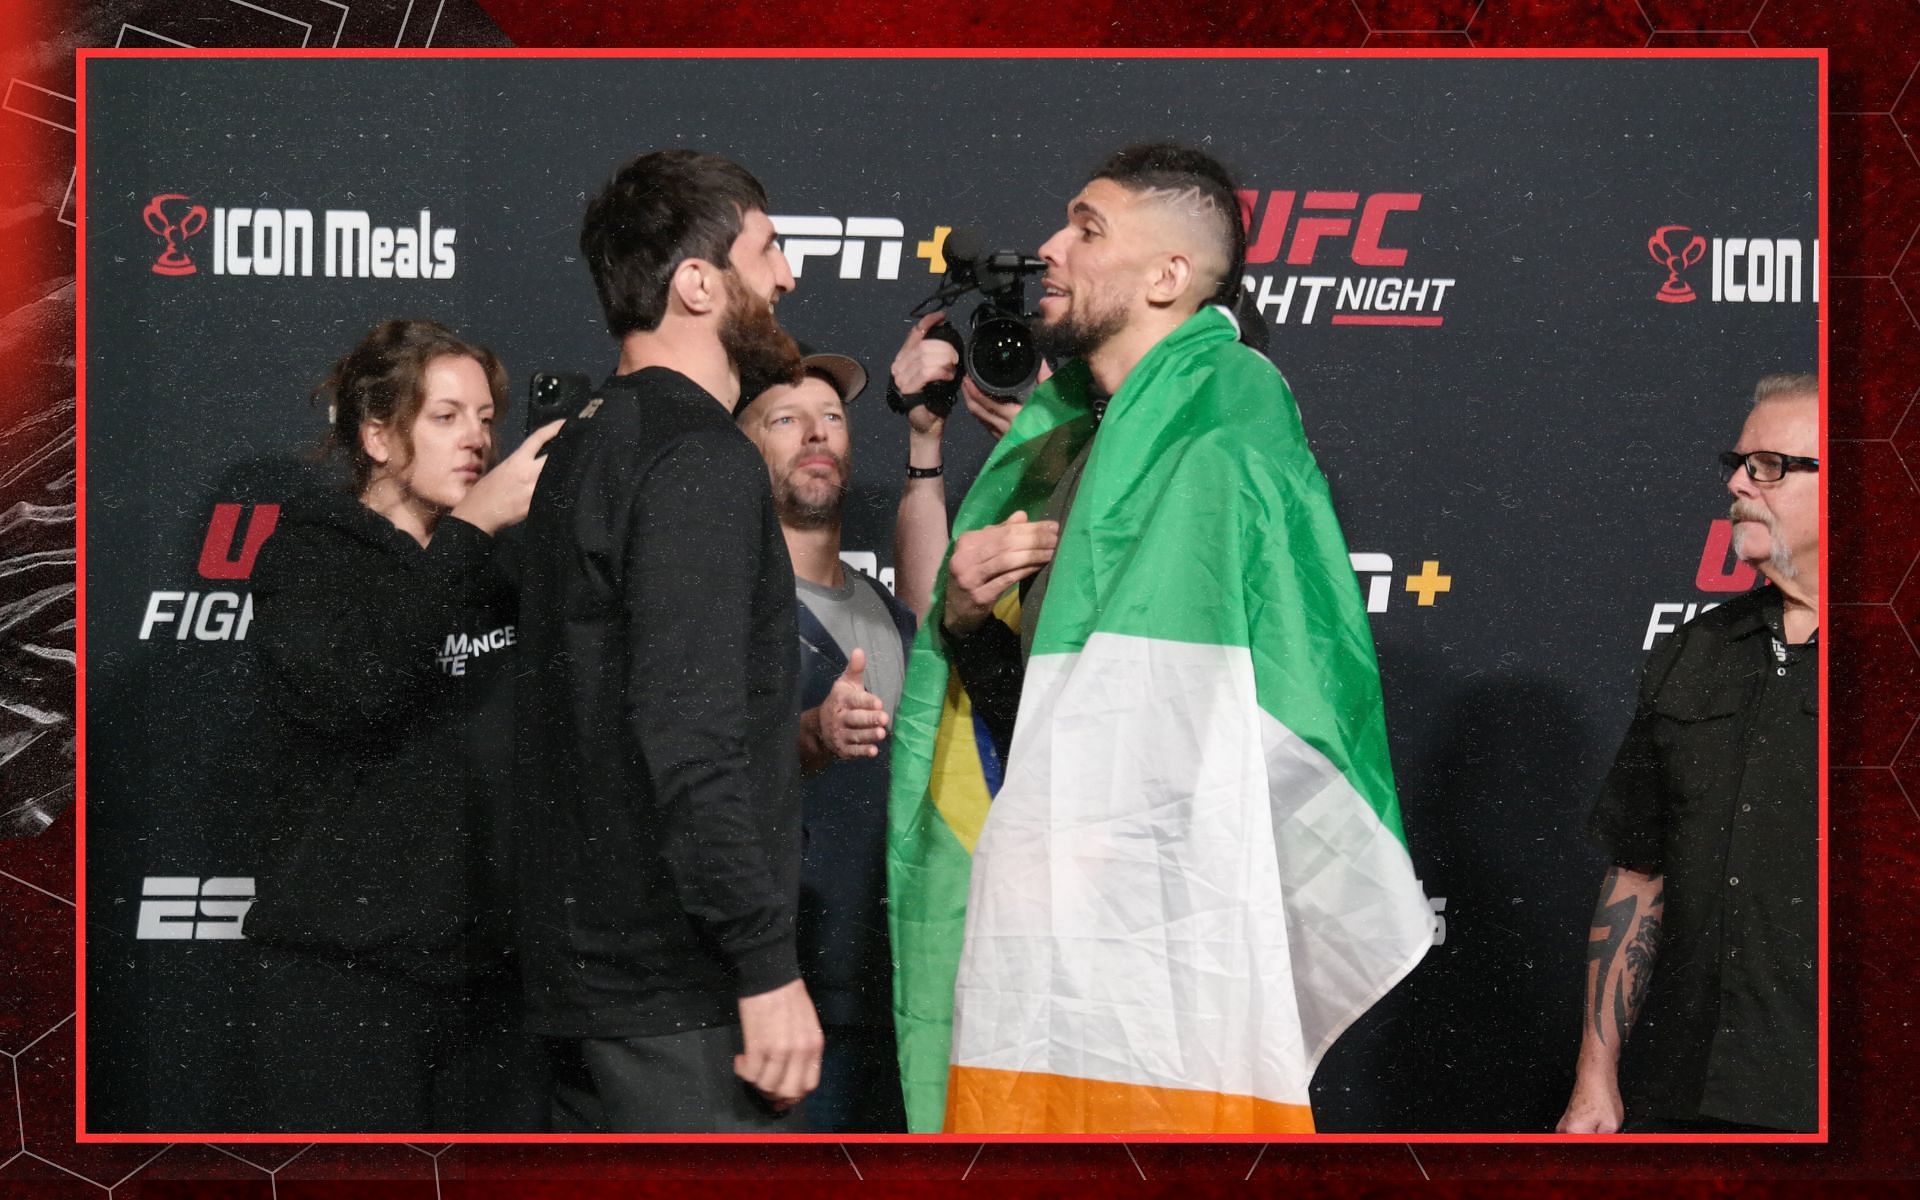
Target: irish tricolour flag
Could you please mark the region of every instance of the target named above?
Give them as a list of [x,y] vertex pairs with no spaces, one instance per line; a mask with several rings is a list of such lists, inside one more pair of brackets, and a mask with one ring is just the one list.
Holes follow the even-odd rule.
[[[1041,518],[1054,484],[1088,437],[1095,437],[1046,590],[1003,773],[929,622],[917,641],[896,723],[889,859],[897,1024],[910,1128],[928,1132],[1310,1132],[1308,1081],[1337,1035],[1414,967],[1430,944],[1432,916],[1408,859],[1392,780],[1378,673],[1364,607],[1333,510],[1286,384],[1267,359],[1239,344],[1223,310],[1204,309],[1158,345],[1132,372],[1095,433],[1084,366],[1076,363],[1036,391],[961,506],[955,534],[1024,512]],[[998,613],[1017,623],[1011,595]]]

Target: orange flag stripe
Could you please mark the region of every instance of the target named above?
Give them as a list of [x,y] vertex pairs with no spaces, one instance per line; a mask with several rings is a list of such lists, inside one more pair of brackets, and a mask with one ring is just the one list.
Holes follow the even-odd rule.
[[1241,1095],[1083,1079],[1045,1073],[956,1066],[950,1070],[944,1131],[950,1134],[1007,1133],[1095,1133],[1298,1134],[1315,1132],[1310,1108]]

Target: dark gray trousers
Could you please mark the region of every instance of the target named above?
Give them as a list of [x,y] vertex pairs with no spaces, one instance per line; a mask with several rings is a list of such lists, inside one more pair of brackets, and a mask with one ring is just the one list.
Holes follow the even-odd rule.
[[807,1130],[799,1107],[779,1117],[757,1091],[734,1073],[733,1060],[743,1047],[739,1025],[726,1025],[675,1034],[621,1039],[547,1039],[554,1077],[550,1129],[557,1133],[793,1133]]

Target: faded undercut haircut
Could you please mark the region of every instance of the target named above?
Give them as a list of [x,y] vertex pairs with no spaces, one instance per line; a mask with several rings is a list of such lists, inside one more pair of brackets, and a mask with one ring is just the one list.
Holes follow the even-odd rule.
[[1203,151],[1171,143],[1132,145],[1112,155],[1090,175],[1089,180],[1107,179],[1136,194],[1150,194],[1154,199],[1183,209],[1196,216],[1212,236],[1225,268],[1207,301],[1234,307],[1241,285],[1245,256],[1245,232],[1234,180],[1224,165]]
[[1762,377],[1756,385],[1752,402],[1756,406],[1769,400],[1803,395],[1818,398],[1819,384],[1817,375],[1810,373],[1772,373]]
[[657,329],[666,312],[669,281],[680,263],[698,257],[723,269],[731,269],[731,250],[749,211],[765,211],[768,202],[764,188],[752,174],[728,159],[685,148],[643,154],[621,168],[587,206],[580,237],[580,249],[592,274],[609,331],[614,338]]

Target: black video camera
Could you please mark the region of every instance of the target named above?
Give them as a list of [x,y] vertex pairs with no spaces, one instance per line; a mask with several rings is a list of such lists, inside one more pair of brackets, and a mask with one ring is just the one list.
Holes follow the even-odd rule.
[[[1026,310],[1025,276],[1046,270],[1045,262],[1017,251],[982,252],[980,234],[968,228],[955,228],[946,237],[942,250],[947,264],[945,282],[935,294],[914,308],[916,318],[938,307],[946,307],[970,292],[979,292],[983,298],[971,314],[964,334],[950,322],[936,326],[926,334],[955,346],[963,371],[983,392],[1001,399],[1020,399],[1034,385],[1042,360],[1030,324],[1032,317]],[[943,418],[950,412],[960,389],[957,380],[930,382],[914,400]],[[890,388],[887,401],[895,411],[905,414],[912,406]]]

